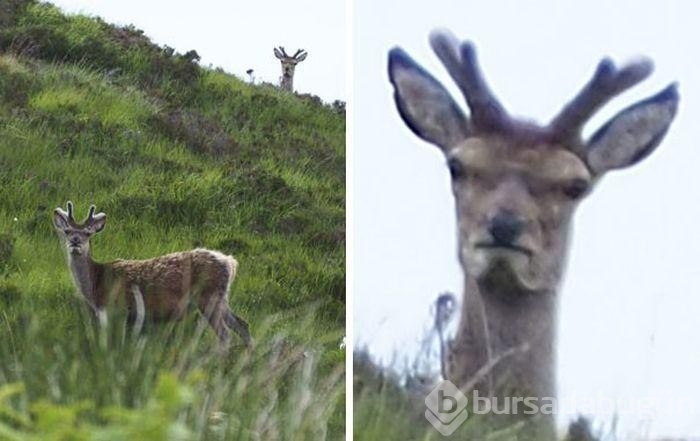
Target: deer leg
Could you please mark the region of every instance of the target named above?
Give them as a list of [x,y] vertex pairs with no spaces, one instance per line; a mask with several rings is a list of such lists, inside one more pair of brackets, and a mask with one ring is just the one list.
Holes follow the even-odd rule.
[[98,324],[100,328],[106,328],[108,323],[107,314],[105,309],[103,308],[98,307],[96,308],[95,309],[95,314],[97,321]]
[[143,295],[138,285],[133,285],[131,290],[134,297],[135,316],[133,320],[132,337],[137,337],[141,332],[144,323],[145,317],[145,304],[144,300]]
[[216,298],[210,300],[204,299],[200,300],[199,305],[199,309],[207,319],[210,325],[216,333],[219,340],[222,345],[227,346],[230,339],[230,333],[228,328],[225,323],[225,318],[226,306],[222,299]]
[[225,312],[224,318],[225,322],[228,327],[236,332],[242,339],[247,347],[249,347],[252,345],[252,341],[249,330],[249,327],[246,321],[241,318],[233,313],[230,308],[226,307]]

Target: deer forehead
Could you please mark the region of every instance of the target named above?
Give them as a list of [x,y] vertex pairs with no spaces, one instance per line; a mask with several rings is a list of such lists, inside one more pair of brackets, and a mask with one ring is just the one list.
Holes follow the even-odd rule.
[[506,176],[516,173],[528,178],[557,182],[578,179],[591,180],[591,174],[587,166],[579,156],[564,147],[548,144],[519,145],[511,140],[499,136],[489,138],[468,138],[450,151],[447,157],[459,159],[468,169],[486,172],[490,175],[499,175]]
[[68,227],[60,229],[59,228],[59,232],[66,234],[74,235],[75,234],[85,234],[85,229],[79,226],[68,226]]

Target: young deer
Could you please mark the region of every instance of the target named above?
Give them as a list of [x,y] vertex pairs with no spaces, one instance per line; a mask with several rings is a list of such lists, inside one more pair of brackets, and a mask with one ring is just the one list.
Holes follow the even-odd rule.
[[[448,32],[434,32],[430,37],[431,46],[465,97],[470,113],[469,119],[440,83],[399,48],[390,50],[388,68],[398,110],[405,123],[417,136],[439,147],[444,154],[451,174],[457,214],[459,243],[458,255],[465,277],[462,311],[459,328],[449,354],[449,378],[458,386],[470,385],[486,397],[555,397],[554,353],[556,329],[557,291],[563,270],[572,215],[576,207],[607,171],[630,166],[645,158],[659,145],[676,113],[679,98],[675,83],[655,95],[621,111],[587,140],[582,139],[582,127],[591,116],[612,98],[645,79],[652,71],[651,61],[640,60],[618,68],[608,59],[602,60],[589,84],[545,127],[510,117],[490,91],[479,69],[472,44],[458,41]],[[545,423],[552,437],[554,424],[551,417]]]
[[222,344],[228,343],[230,327],[242,338],[246,345],[251,345],[251,340],[247,323],[230,310],[228,304],[228,291],[235,276],[238,263],[233,257],[214,251],[200,248],[189,251],[173,253],[146,260],[118,260],[108,263],[95,262],[91,257],[90,238],[104,228],[106,220],[105,213],[95,214],[95,205],[90,207],[88,216],[82,224],[77,223],[73,216],[73,203],[67,201],[67,213],[60,208],[54,210],[53,224],[66,249],[69,268],[76,286],[102,324],[106,321],[106,308],[113,304],[126,307],[129,313],[129,318],[135,322],[138,330],[146,317],[153,320],[176,320],[182,318],[193,301],[205,316]]
[[293,78],[296,65],[306,59],[308,53],[302,49],[297,50],[293,56],[288,56],[284,48],[280,46],[279,48],[274,48],[273,51],[275,56],[280,60],[282,69],[282,76],[280,80],[280,87],[285,90],[292,92],[293,90]]

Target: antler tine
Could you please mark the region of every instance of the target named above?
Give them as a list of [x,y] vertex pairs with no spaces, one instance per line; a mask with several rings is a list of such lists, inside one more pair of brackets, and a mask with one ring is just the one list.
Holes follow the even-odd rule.
[[86,222],[90,223],[93,219],[94,214],[96,209],[95,205],[91,205],[89,209],[88,218],[87,216]]
[[283,46],[279,46],[279,48],[281,52],[284,57],[288,57],[288,56]]
[[446,31],[436,31],[431,34],[430,39],[432,48],[462,92],[471,111],[472,124],[478,129],[485,131],[496,131],[506,129],[508,117],[506,112],[488,86],[479,67],[473,45],[467,41],[460,44],[452,34]]
[[643,59],[633,62],[618,70],[609,58],[604,58],[599,64],[592,78],[572,101],[570,101],[552,121],[549,127],[557,140],[567,140],[578,136],[583,126],[599,109],[613,98],[642,81],[650,75],[653,69],[653,63],[647,59]]
[[71,201],[67,201],[68,216],[68,220],[72,222],[75,222],[73,215],[73,204]]

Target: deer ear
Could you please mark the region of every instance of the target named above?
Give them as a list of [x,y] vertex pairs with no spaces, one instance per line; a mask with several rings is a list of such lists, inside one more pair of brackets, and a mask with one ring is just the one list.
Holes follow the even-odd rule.
[[284,58],[283,55],[278,48],[274,48],[273,50],[275,57],[279,59],[283,59]]
[[677,111],[679,96],[675,82],[659,93],[647,99],[633,105],[620,112],[593,135],[588,143],[587,154],[587,163],[596,174],[601,174],[610,170],[628,167],[640,161],[649,155],[660,143],[667,131]]
[[445,151],[454,146],[468,136],[468,121],[464,114],[444,86],[420,66],[407,54],[401,48],[393,48],[389,54],[389,76],[394,89],[394,97],[399,113],[406,124],[416,135],[425,140],[436,145]]
[[103,230],[106,222],[106,214],[104,213],[99,213],[93,217],[91,222],[88,228],[94,233],[97,233]]
[[53,223],[55,228],[60,230],[64,230],[69,227],[68,218],[68,214],[60,208],[55,208],[53,218]]
[[296,58],[297,62],[301,62],[301,61],[305,60],[308,54],[307,52],[304,52]]

